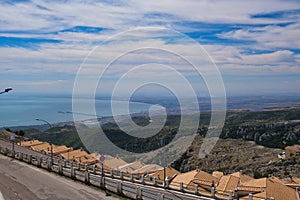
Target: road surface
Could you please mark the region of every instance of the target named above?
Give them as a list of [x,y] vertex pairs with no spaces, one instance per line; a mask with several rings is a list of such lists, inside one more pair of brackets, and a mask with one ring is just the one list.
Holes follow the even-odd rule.
[[75,200],[98,200],[105,199],[109,200],[118,199],[118,198],[110,196],[108,197],[101,191],[77,182],[59,176],[55,174],[26,164],[2,155],[0,155],[0,200],[3,198],[6,200]]

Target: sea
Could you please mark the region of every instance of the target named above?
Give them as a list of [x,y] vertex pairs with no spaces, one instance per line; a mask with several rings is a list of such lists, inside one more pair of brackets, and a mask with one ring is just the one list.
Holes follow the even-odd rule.
[[[73,117],[72,106],[72,97],[58,97],[23,95],[18,96],[14,95],[0,95],[0,128],[6,128],[20,126],[24,126],[39,125],[44,123],[41,121],[37,121],[36,118],[47,121],[51,123],[67,122],[74,121]],[[107,99],[95,99],[95,105],[96,115],[88,111],[81,110],[80,113],[76,113],[76,121],[81,120],[86,120],[110,116],[112,116],[111,104],[111,100]],[[152,104],[133,102],[129,102],[129,112],[134,113],[147,112],[152,105]],[[113,113],[118,115],[127,114],[125,110],[123,109],[128,102],[119,100],[114,102],[117,109],[117,113]],[[89,103],[90,101],[87,99],[80,99],[81,104]]]

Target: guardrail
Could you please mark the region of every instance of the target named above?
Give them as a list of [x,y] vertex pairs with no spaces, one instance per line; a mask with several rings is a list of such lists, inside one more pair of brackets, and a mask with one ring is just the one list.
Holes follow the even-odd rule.
[[106,190],[132,199],[158,200],[170,200],[174,199],[174,193],[177,199],[188,199],[186,200],[201,199],[212,200],[212,198],[198,195],[193,195],[194,192],[185,191],[186,194],[176,190],[169,191],[164,189],[162,181],[142,176],[122,172],[114,170],[106,171],[108,170],[103,170],[103,175],[101,167],[84,165],[84,166],[74,162],[70,162],[58,159],[54,159],[53,165],[51,165],[51,159],[47,156],[40,156],[28,154],[22,152],[14,151],[14,153],[11,149],[0,147],[0,153],[26,163],[58,174],[84,183],[88,185],[92,185],[106,191]]

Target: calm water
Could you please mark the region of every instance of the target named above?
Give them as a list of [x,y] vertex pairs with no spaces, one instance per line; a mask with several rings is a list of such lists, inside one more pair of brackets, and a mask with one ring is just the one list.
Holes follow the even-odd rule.
[[[42,124],[43,122],[36,121],[35,119],[38,118],[46,120],[52,123],[69,121],[73,121],[72,108],[72,98],[42,97],[30,97],[18,96],[20,97],[12,96],[7,95],[7,96],[2,95],[0,99],[0,127],[9,127],[18,126],[33,125]],[[111,102],[108,100],[96,100],[95,107],[96,107],[97,117],[111,116]],[[133,113],[138,112],[145,111],[149,109],[151,105],[142,103],[130,103],[130,112]],[[77,115],[82,120],[90,119],[96,117],[89,111],[85,111],[84,109]],[[118,114],[125,114],[124,109],[126,102],[116,102]],[[83,105],[87,100],[81,99]]]

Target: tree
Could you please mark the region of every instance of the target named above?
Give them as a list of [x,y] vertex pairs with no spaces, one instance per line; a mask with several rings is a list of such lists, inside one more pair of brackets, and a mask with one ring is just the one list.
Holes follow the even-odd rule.
[[12,132],[10,128],[5,128],[6,131],[11,132]]
[[24,136],[25,134],[26,133],[22,130],[18,130],[20,131],[16,131],[15,134],[19,136]]

